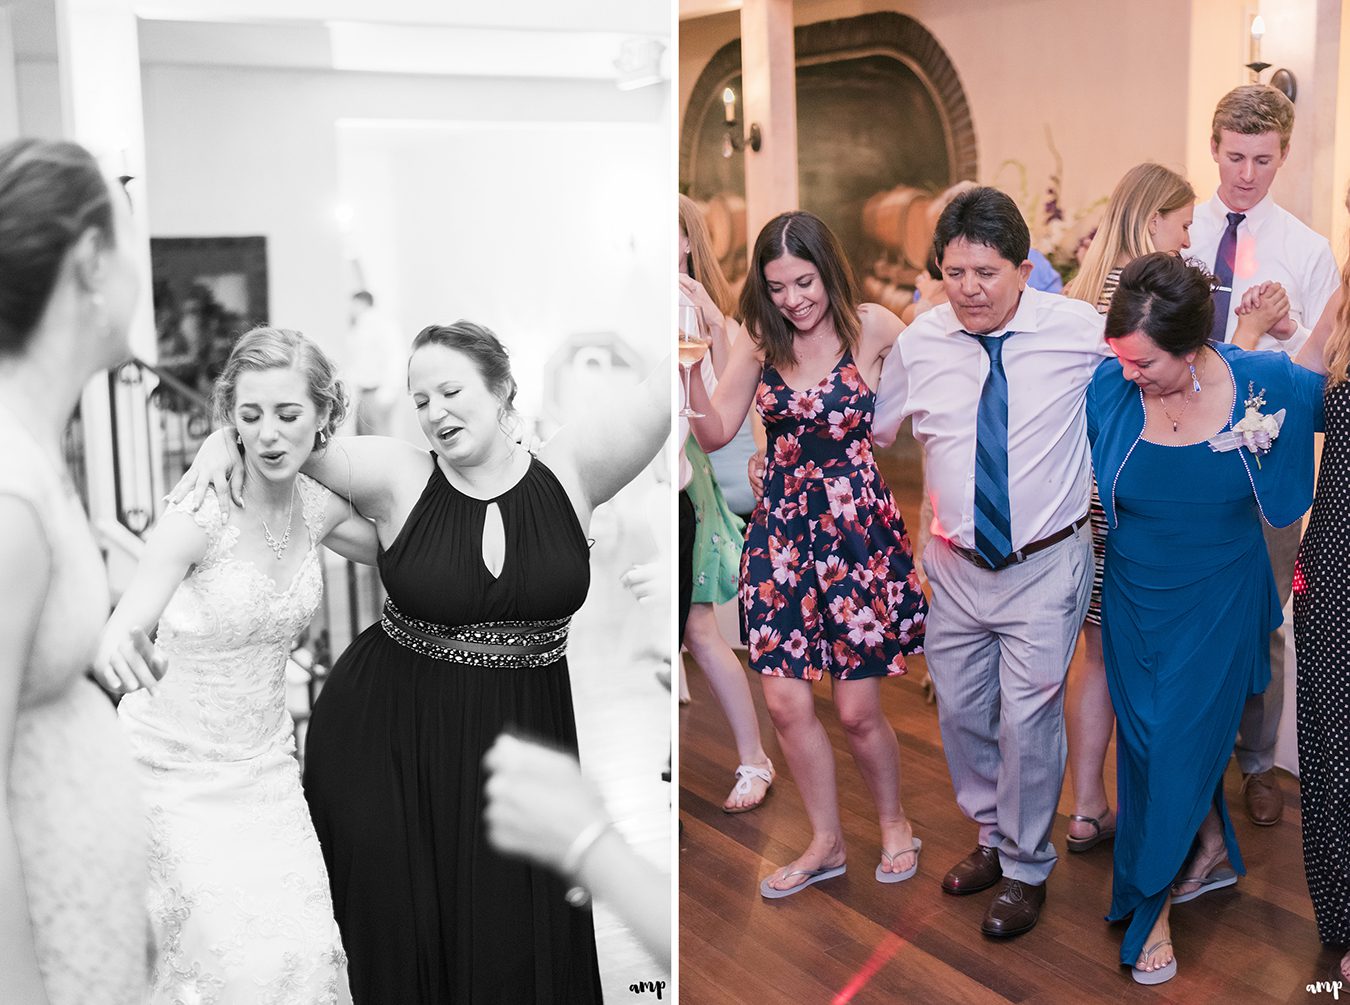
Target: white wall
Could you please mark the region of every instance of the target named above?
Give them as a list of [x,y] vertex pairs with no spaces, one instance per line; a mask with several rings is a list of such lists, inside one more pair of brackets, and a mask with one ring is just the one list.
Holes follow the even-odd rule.
[[[260,234],[267,237],[272,322],[301,329],[337,352],[345,331],[351,283],[345,260],[351,248],[333,212],[344,199],[340,175],[339,120],[405,120],[455,124],[455,131],[409,130],[437,148],[393,160],[394,207],[402,222],[397,234],[399,291],[392,296],[419,327],[423,318],[474,313],[458,306],[467,289],[472,308],[501,316],[505,329],[554,332],[554,326],[615,326],[644,302],[667,296],[645,278],[647,246],[624,268],[613,255],[594,268],[588,259],[598,235],[569,233],[591,199],[599,209],[624,204],[631,229],[649,243],[653,206],[659,211],[670,151],[667,132],[656,128],[665,100],[661,86],[625,93],[606,82],[490,80],[311,70],[146,65],[143,74],[152,236],[218,236]],[[497,206],[529,205],[530,227],[514,216],[509,234],[490,210]],[[496,228],[512,245],[475,258],[472,248]],[[510,277],[511,293],[486,283],[487,272]],[[465,288],[454,277],[470,264],[483,266]],[[577,312],[554,303],[565,291],[568,300],[592,305]],[[529,123],[520,135],[501,124]],[[632,333],[640,327],[625,318],[621,327]],[[492,309],[477,298],[496,296]]]
[[[1126,168],[1150,158],[1187,173],[1203,199],[1212,192],[1218,177],[1207,146],[1214,103],[1231,87],[1247,82],[1247,24],[1262,5],[1248,0],[1133,0],[1128,5],[1102,0],[801,0],[795,6],[798,25],[886,10],[912,15],[937,38],[956,68],[972,110],[982,182],[999,184],[1021,201],[1017,172],[997,169],[1007,159],[1026,165],[1030,194],[1039,195],[1054,165],[1044,134],[1048,125],[1063,159],[1063,204],[1070,212],[1108,194]],[[1334,179],[1335,168],[1317,162],[1318,145],[1326,145],[1338,104],[1327,95],[1341,83],[1335,43],[1317,39],[1318,30],[1327,30],[1333,0],[1288,0],[1264,5],[1268,29],[1262,57],[1293,70],[1299,77],[1298,115],[1291,156],[1275,187],[1277,199],[1320,230],[1333,228],[1323,188],[1334,187],[1337,207],[1347,179]],[[680,23],[680,114],[682,122],[691,88],[716,49],[739,35],[739,15],[730,12]]]
[[[537,411],[546,360],[564,336],[582,332],[615,332],[642,350],[652,366],[665,346],[663,317],[671,256],[663,239],[669,224],[669,190],[664,183],[670,151],[666,126],[632,123],[421,128],[343,127],[343,162],[352,168],[344,187],[355,214],[353,228],[373,290],[410,339],[423,325],[465,317],[493,328],[511,349],[523,407]],[[369,241],[363,234],[372,224],[376,232]]]

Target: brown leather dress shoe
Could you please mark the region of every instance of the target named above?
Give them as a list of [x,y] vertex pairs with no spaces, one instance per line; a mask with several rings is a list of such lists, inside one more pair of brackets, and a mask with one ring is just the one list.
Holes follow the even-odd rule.
[[1030,931],[1036,924],[1045,901],[1045,884],[1033,885],[1013,879],[1004,879],[999,891],[986,912],[981,927],[984,934],[996,937],[1012,937]]
[[954,895],[966,895],[976,893],[989,888],[1002,878],[1001,865],[997,849],[985,846],[978,846],[973,852],[954,866],[943,878],[942,887],[945,892]]
[[1275,773],[1273,769],[1262,772],[1244,775],[1243,790],[1246,812],[1252,823],[1261,826],[1270,826],[1279,822],[1282,817],[1284,805],[1284,796]]

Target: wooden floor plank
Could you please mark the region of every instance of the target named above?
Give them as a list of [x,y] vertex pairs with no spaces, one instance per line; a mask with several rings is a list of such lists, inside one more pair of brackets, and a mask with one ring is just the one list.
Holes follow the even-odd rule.
[[[849,864],[848,874],[777,902],[759,897],[758,880],[794,857],[810,838],[806,816],[763,705],[761,687],[750,675],[766,747],[780,774],[763,808],[733,816],[721,812],[737,756],[723,715],[695,664],[687,664],[693,703],[679,710],[680,910],[680,1001],[692,1005],[731,1003],[960,1002],[1078,1003],[1085,1002],[1284,1002],[1317,1000],[1305,986],[1325,976],[1338,954],[1319,945],[1303,874],[1296,780],[1284,778],[1288,806],[1276,827],[1252,827],[1241,812],[1240,775],[1231,765],[1224,785],[1249,873],[1236,886],[1174,909],[1171,922],[1179,960],[1178,978],[1159,988],[1140,988],[1116,962],[1124,926],[1105,923],[1111,888],[1111,845],[1105,844],[1084,855],[1066,854],[1063,843],[1073,799],[1066,781],[1053,836],[1061,857],[1049,881],[1047,906],[1035,931],[1011,941],[988,940],[978,929],[991,893],[959,898],[943,894],[938,883],[947,869],[976,845],[976,829],[956,807],[933,704],[926,703],[921,688],[923,658],[912,659],[909,676],[882,684],[883,708],[900,739],[903,803],[924,846],[916,878],[888,886],[873,880],[879,844],[874,805],[852,760],[825,683],[815,687],[817,708],[834,751]],[[918,473],[912,448],[883,459],[882,468],[910,528],[917,521]],[[1107,791],[1114,792],[1114,744],[1108,754]],[[1069,682],[1076,684],[1080,651]]]

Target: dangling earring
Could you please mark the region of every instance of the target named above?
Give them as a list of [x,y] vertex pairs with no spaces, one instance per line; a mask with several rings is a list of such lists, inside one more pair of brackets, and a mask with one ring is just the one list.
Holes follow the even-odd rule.
[[94,328],[99,337],[106,338],[112,334],[112,326],[108,314],[105,300],[101,292],[93,290],[90,294],[90,302],[94,315]]
[[242,449],[244,445],[243,442],[242,437],[237,431],[236,433],[235,440],[236,446]]
[[1193,393],[1199,393],[1201,390],[1201,386],[1197,376],[1195,367],[1193,363],[1188,364],[1193,386]]
[[319,430],[316,435],[315,449],[322,449],[325,447],[327,440],[327,436],[324,430]]

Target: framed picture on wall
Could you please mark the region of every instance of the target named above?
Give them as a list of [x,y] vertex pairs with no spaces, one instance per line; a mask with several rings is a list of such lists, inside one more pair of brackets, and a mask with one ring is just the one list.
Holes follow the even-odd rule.
[[261,236],[225,237],[151,238],[153,304],[157,341],[158,367],[197,393],[206,396],[238,337],[249,328],[269,318],[267,274],[266,238]]

